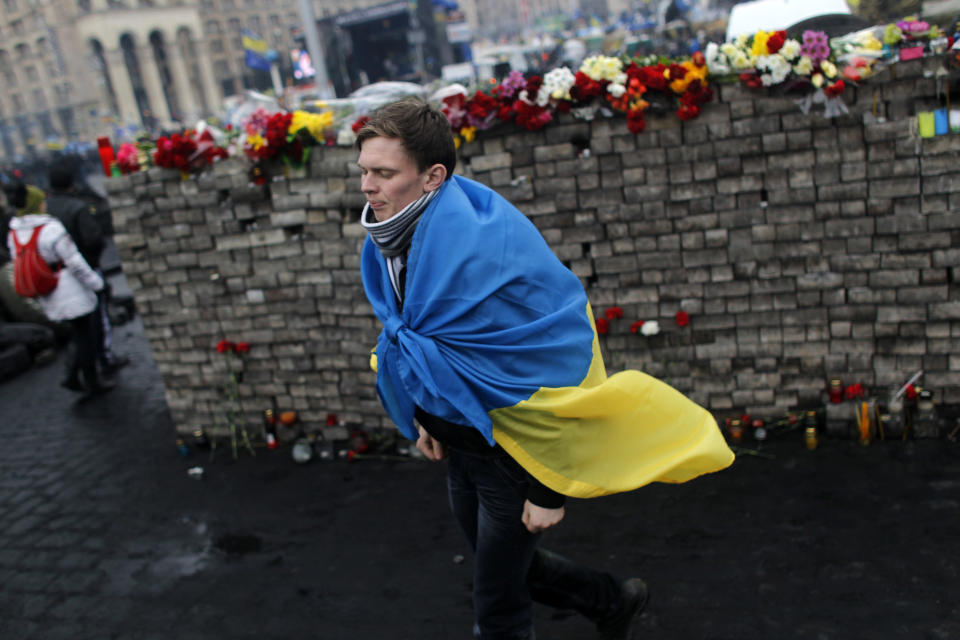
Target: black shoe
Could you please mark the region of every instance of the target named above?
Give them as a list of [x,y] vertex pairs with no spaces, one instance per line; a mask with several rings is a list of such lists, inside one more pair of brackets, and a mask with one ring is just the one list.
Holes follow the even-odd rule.
[[82,398],[84,400],[88,400],[107,393],[115,388],[116,384],[114,381],[109,381],[101,378],[96,384],[86,391]]
[[647,603],[649,595],[646,584],[640,578],[631,578],[621,583],[622,604],[620,610],[607,620],[596,623],[600,640],[634,640],[639,637],[639,628],[638,621]]
[[75,392],[82,392],[86,390],[86,389],[78,377],[69,377],[61,381],[60,385],[65,388]]
[[103,363],[101,366],[101,372],[106,375],[111,375],[123,367],[128,366],[131,362],[130,358],[126,356],[116,356],[111,361]]

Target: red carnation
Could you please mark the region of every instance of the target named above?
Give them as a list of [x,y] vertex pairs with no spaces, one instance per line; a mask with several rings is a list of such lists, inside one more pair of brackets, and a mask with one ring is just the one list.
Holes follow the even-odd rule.
[[607,319],[602,317],[596,318],[596,329],[598,334],[607,334],[609,329],[609,323]]
[[824,92],[827,96],[832,98],[840,95],[844,92],[845,88],[845,84],[843,80],[838,80],[837,82],[824,88]]
[[632,333],[636,333],[641,329],[644,324],[645,321],[641,320],[640,321],[636,321],[632,323],[630,330]]
[[570,89],[570,93],[571,97],[574,102],[583,103],[587,102],[596,97],[601,95],[603,91],[603,85],[595,81],[582,71],[578,71],[575,75],[575,83]]
[[239,342],[235,344],[235,349],[237,353],[248,353],[250,348],[249,342]]
[[607,309],[606,308],[605,315],[607,319],[614,319],[623,318],[624,314],[622,308],[618,306],[614,306]]
[[676,63],[671,63],[669,67],[668,66],[670,79],[671,81],[683,79],[687,73],[687,69],[681,65]]
[[905,393],[907,399],[910,400],[916,399],[918,393],[914,385],[911,384],[907,386]]
[[688,312],[681,310],[676,313],[675,318],[676,324],[680,327],[686,327],[690,322],[690,317]]
[[337,423],[337,415],[334,413],[328,413],[326,417],[326,426],[335,426]]
[[223,339],[218,342],[216,346],[216,350],[220,353],[226,353],[233,352],[236,346],[233,342]]
[[781,49],[785,42],[787,37],[786,31],[780,30],[782,31],[777,31],[770,35],[767,41],[767,48],[770,55],[776,54]]
[[370,117],[366,115],[358,117],[355,121],[351,126],[351,128],[355,134],[359,132],[362,127],[370,120]]
[[633,109],[627,113],[627,126],[629,131],[634,134],[638,134],[644,131],[645,127],[645,119],[643,109]]

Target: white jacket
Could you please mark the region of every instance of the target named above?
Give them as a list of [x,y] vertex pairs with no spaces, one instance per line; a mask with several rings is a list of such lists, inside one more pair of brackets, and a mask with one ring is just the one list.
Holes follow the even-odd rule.
[[[50,264],[63,263],[57,286],[50,294],[37,298],[45,314],[50,320],[59,322],[83,316],[95,310],[97,306],[96,292],[104,288],[104,281],[85,261],[61,222],[52,216],[45,214],[29,214],[10,219],[10,233],[16,233],[20,245],[27,244],[35,227],[45,225],[39,234],[37,245],[40,256]],[[16,249],[12,238],[8,233],[7,242],[11,257],[16,257]]]

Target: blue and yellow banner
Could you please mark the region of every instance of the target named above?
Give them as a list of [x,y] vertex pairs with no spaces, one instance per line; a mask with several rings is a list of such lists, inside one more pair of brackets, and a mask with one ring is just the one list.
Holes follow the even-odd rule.
[[245,65],[251,68],[260,70],[269,71],[271,66],[270,57],[270,51],[267,42],[258,35],[247,29],[241,30],[242,42],[245,52]]
[[491,445],[498,443],[531,474],[553,490],[575,497],[590,497],[631,490],[653,481],[680,482],[727,467],[734,460],[711,414],[668,385],[639,371],[624,371],[607,377],[591,310],[579,279],[556,258],[534,225],[511,204],[488,187],[457,175],[448,180],[418,221],[407,260],[403,310],[397,304],[383,256],[369,238],[362,253],[362,274],[366,294],[383,326],[376,348],[377,390],[385,409],[407,438],[417,439],[413,418],[415,407],[454,423],[479,430]]

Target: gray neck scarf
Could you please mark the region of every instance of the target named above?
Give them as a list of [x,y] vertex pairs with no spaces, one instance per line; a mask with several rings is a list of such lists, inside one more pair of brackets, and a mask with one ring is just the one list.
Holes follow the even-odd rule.
[[374,243],[379,249],[384,257],[391,257],[400,255],[407,251],[420,216],[440,189],[426,193],[384,222],[377,222],[368,202],[365,206],[361,216],[361,225],[366,229]]

